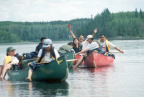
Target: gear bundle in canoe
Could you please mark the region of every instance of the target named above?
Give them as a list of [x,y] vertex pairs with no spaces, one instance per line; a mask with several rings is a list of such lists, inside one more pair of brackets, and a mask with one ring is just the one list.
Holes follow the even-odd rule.
[[[64,55],[65,56],[67,60],[75,58],[74,57],[74,52],[71,46],[67,45],[63,45],[59,48],[58,53],[59,51],[60,55]],[[72,68],[73,61],[69,61],[68,64],[69,69],[71,66]]]

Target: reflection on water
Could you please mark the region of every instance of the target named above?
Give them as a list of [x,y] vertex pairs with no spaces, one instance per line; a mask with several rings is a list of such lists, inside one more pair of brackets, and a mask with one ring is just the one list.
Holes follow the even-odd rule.
[[[72,75],[71,74],[68,81],[70,85],[70,92],[69,92],[71,97],[76,95],[82,97],[89,97],[90,95],[96,97],[96,96],[100,96],[103,95],[104,92],[106,97],[110,97],[109,92],[107,92],[111,90],[110,81],[111,74],[114,68],[113,66],[108,66],[110,67],[94,68],[77,68],[79,69],[72,71],[74,70],[70,70],[70,73],[71,71]],[[75,90],[71,90],[71,88],[73,89]]]
[[[11,97],[9,96],[13,95],[13,86],[12,86],[10,81],[5,81],[5,79],[1,85],[1,81],[0,84],[0,92],[1,90],[0,94],[2,95],[6,95],[4,96]],[[2,91],[3,91],[3,92],[2,93]]]
[[67,82],[57,82],[53,83],[41,82],[14,82],[6,81],[2,81],[0,84],[1,84],[0,87],[0,91],[4,91],[0,94],[8,97],[18,97],[22,96],[23,97],[23,96],[28,97],[37,97],[49,95],[50,96],[67,96],[69,94],[68,91],[69,86]]

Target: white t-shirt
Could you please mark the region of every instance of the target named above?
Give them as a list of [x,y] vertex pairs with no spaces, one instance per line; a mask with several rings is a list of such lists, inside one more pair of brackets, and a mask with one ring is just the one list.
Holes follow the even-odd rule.
[[[104,42],[100,42],[100,44],[102,47],[102,51],[106,51],[106,43]],[[108,40],[108,44],[111,49],[114,49],[116,46],[110,42]]]
[[85,50],[88,45],[89,44],[91,44],[87,42],[89,41],[84,40],[86,41],[84,41],[80,44],[82,44],[82,50]]
[[[20,61],[16,58],[18,57],[12,56],[12,60],[11,63],[16,64],[20,63],[18,62]],[[0,62],[0,65],[4,65],[5,58],[4,56]]]
[[91,50],[93,50],[99,47],[99,46],[96,42],[92,42],[89,44],[88,45],[86,48],[86,49]]
[[[52,58],[50,56],[50,52],[45,54],[43,62],[51,62],[52,60]],[[60,57],[60,56],[57,50],[55,48],[54,51],[56,58]],[[41,57],[42,51],[42,50],[41,48],[38,54],[38,57]]]

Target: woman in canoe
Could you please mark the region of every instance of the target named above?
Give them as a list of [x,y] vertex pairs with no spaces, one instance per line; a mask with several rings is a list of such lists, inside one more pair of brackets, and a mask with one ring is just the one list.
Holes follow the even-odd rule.
[[72,26],[68,25],[69,30],[73,38],[73,48],[75,52],[76,53],[80,52],[82,50],[82,46],[78,39],[76,38],[71,29],[71,27]]
[[[76,38],[71,29],[71,25],[68,25],[69,30],[71,35],[73,38],[74,41],[75,39],[78,40],[80,45],[82,45],[81,48],[83,48],[79,51],[77,51],[79,52],[84,49],[85,49],[85,48],[89,43],[85,40],[84,42],[84,36],[82,35],[79,36],[79,40]],[[95,28],[94,31],[95,32],[91,35],[94,37],[94,36],[97,32],[97,28]],[[79,47],[78,45],[76,48],[74,48],[74,50]],[[75,44],[77,45],[78,44],[74,43]],[[76,42],[77,42],[77,41],[76,40]],[[76,52],[76,53],[77,53],[77,52]]]
[[2,70],[2,77],[1,77],[0,78],[0,80],[3,80],[5,76],[7,70],[11,68],[12,66],[12,64],[17,65],[18,65],[19,61],[17,58],[18,57],[13,56],[15,55],[15,49],[12,47],[8,47],[7,50],[6,56],[3,58],[0,64],[0,77],[1,76],[1,72]]
[[52,45],[52,41],[49,39],[45,39],[44,42],[42,50],[41,48],[38,54],[38,56],[35,62],[28,63],[29,67],[28,76],[26,79],[26,81],[32,81],[31,77],[32,77],[33,72],[37,66],[38,67],[42,65],[38,65],[37,63],[46,62],[50,62],[54,59],[56,59],[60,57],[59,53],[58,52]]

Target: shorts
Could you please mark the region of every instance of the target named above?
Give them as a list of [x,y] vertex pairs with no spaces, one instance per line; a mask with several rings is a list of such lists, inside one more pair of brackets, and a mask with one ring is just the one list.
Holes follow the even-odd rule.
[[87,54],[83,55],[83,60],[85,60],[87,56]]
[[80,54],[78,55],[83,56],[83,59],[84,61],[87,56],[87,54]]
[[33,63],[29,64],[29,70],[30,68],[32,72],[38,67],[42,66],[44,64],[37,64],[37,62],[31,62]]

